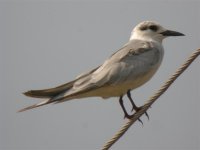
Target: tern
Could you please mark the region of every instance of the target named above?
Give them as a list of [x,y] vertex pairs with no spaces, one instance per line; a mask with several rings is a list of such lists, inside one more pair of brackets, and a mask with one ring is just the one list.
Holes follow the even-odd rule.
[[[179,32],[166,29],[156,22],[150,21],[145,21],[138,24],[133,30],[130,37],[129,41],[121,48],[113,54],[101,65],[97,67],[86,73],[80,75],[75,79],[69,82],[59,86],[53,88],[40,90],[31,90],[23,94],[30,97],[36,98],[47,99],[39,103],[25,108],[20,110],[19,112],[25,111],[31,109],[48,104],[53,103],[60,103],[66,101],[83,98],[90,97],[101,97],[105,99],[112,97],[119,97],[119,102],[121,106],[124,113],[125,118],[130,119],[132,116],[126,110],[123,103],[123,96],[125,96],[126,94],[132,105],[132,110],[138,111],[143,107],[137,107],[133,100],[130,91],[139,87],[149,81],[156,72],[161,64],[164,54],[164,50],[162,44],[163,39],[170,36],[183,36],[185,35]],[[147,111],[145,114],[148,116]]]

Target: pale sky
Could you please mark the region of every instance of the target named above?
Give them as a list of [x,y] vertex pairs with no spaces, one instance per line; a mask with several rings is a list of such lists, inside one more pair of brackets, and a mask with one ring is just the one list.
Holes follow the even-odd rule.
[[[133,27],[142,21],[147,20],[157,21],[166,28],[184,33],[187,36],[181,37],[171,37],[164,40],[165,56],[162,64],[155,76],[145,85],[133,91],[132,95],[137,105],[142,105],[146,99],[154,93],[162,84],[186,59],[193,51],[199,48],[200,34],[200,1],[175,1],[141,0],[129,1],[125,0],[117,1],[70,1],[47,1],[43,0],[31,1],[5,1],[0,1],[0,68],[1,72],[0,81],[0,150],[89,150],[100,149],[108,139],[112,137],[124,123],[123,114],[117,98],[111,98],[107,100],[103,100],[97,97],[71,101],[56,105],[49,105],[33,110],[21,113],[15,113],[20,109],[26,106],[39,102],[40,100],[24,96],[22,93],[28,90],[35,89],[50,88],[68,82],[81,73],[91,69],[99,65],[114,52],[123,46],[128,40]],[[150,116],[150,120],[143,116],[144,127],[138,122],[131,127],[128,131],[111,149],[116,150],[200,150],[200,111],[199,107],[200,89],[200,59],[198,58],[187,70],[169,89],[165,94],[161,96],[148,112]],[[127,108],[130,108],[129,100],[125,98]]]

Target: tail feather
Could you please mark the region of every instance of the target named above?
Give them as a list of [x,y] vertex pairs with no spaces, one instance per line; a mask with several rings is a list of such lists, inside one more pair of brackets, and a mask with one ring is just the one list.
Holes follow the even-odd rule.
[[47,100],[45,100],[39,103],[26,107],[18,111],[19,112],[27,111],[28,110],[39,107],[45,105],[50,104],[53,103],[51,104],[56,104],[62,102],[64,102],[60,100],[63,100],[63,98],[66,100],[64,101],[68,100],[70,100],[74,98],[74,97],[70,95],[65,97],[61,97],[60,98],[56,96],[51,98]]
[[24,95],[31,97],[38,98],[48,98],[48,100],[43,101],[40,103],[29,106],[18,111],[19,112],[21,112],[35,108],[45,105],[52,103],[56,102],[54,101],[57,101],[52,99],[61,93],[68,90],[72,88],[73,84],[76,81],[72,81],[70,82],[57,87],[49,89],[39,90],[32,90],[24,93]]
[[48,98],[48,100],[43,101],[40,103],[29,106],[18,111],[19,112],[21,112],[35,108],[52,103],[58,103],[63,102],[67,100],[70,100],[76,98],[77,95],[82,93],[84,91],[80,91],[73,93],[72,93],[68,95],[64,95],[66,91],[67,92],[71,90],[70,89],[74,86],[72,85],[78,80],[88,76],[97,69],[98,69],[98,67],[78,77],[74,80],[65,84],[58,86],[54,88],[39,90],[33,90],[25,92],[24,95],[31,97],[38,98]]
[[52,101],[50,100],[45,100],[47,101],[43,101],[40,103],[29,106],[18,111],[18,112],[22,112],[30,109],[36,108],[41,106],[46,105],[50,103],[52,103]]

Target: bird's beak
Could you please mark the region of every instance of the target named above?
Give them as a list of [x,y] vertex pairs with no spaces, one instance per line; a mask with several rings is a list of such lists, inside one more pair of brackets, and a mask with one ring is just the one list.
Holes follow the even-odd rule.
[[168,30],[166,30],[160,33],[161,34],[164,36],[186,36],[184,34],[176,31]]

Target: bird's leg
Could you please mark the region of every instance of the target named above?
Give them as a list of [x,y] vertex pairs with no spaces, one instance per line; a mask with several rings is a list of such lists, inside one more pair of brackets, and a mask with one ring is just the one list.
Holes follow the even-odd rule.
[[130,116],[127,112],[124,106],[122,97],[124,96],[120,96],[119,101],[121,107],[124,113],[124,118],[130,118]]
[[[141,107],[137,107],[133,100],[131,96],[130,90],[128,90],[127,93],[127,95],[131,103],[133,108],[132,107],[132,111],[135,110],[136,112],[140,110],[141,109],[143,108]],[[146,117],[147,115],[147,117],[149,121],[149,116],[147,112],[145,112]]]
[[133,100],[131,96],[130,90],[127,91],[127,96],[129,99],[132,105],[132,112],[133,110],[138,111],[139,108],[137,107]]
[[[124,113],[124,118],[132,119],[131,118],[135,115],[133,114],[134,115],[129,115],[126,110],[124,106],[122,97],[124,96],[120,96],[119,102],[121,107],[122,107],[122,109]],[[143,124],[143,122],[139,119],[137,120]]]

